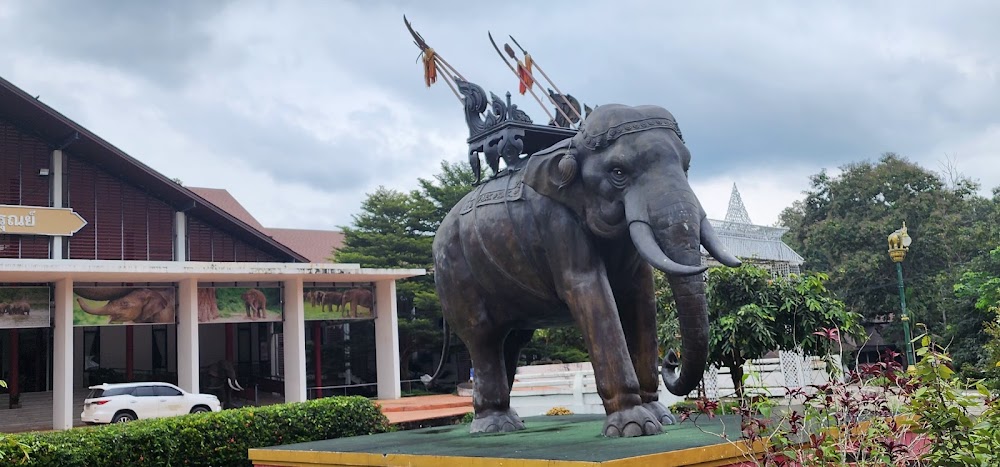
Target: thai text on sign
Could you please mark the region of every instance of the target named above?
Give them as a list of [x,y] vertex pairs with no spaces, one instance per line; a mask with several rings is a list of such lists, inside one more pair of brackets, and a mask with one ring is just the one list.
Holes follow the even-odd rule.
[[71,236],[85,226],[87,222],[75,212],[68,208],[58,208],[31,206],[0,205],[0,234],[42,235],[57,236]]

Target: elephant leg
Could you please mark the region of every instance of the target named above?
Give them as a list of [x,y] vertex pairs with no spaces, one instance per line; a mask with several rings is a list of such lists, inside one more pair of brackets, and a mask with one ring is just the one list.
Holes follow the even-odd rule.
[[475,411],[475,417],[470,428],[470,432],[507,432],[519,430],[524,428],[523,422],[515,411],[510,408],[510,389],[504,357],[504,334],[497,332],[485,332],[476,328],[471,339],[466,339],[475,370],[473,403]]
[[659,375],[657,370],[658,350],[656,331],[656,307],[652,269],[647,263],[641,263],[633,276],[621,286],[613,286],[623,329],[632,363],[635,369],[639,383],[640,395],[643,406],[652,413],[662,425],[671,425],[676,423],[676,419],[664,405],[658,401]]
[[587,272],[579,271],[574,274],[570,271],[564,291],[566,301],[578,324],[586,341],[595,373],[597,387],[608,415],[604,426],[603,435],[609,437],[632,437],[662,433],[662,425],[654,414],[644,407],[637,375],[633,365],[612,291],[604,272]]
[[534,334],[534,330],[515,329],[509,333],[504,343],[504,358],[508,387],[512,390],[521,351],[526,344],[530,342]]
[[[446,293],[440,295],[445,318],[452,324],[455,332],[467,346],[475,370],[473,400],[475,417],[470,427],[470,433],[487,432],[507,432],[519,430],[524,428],[523,422],[515,411],[510,408],[510,389],[504,357],[505,340],[509,331],[498,326],[492,322],[484,300],[472,291],[474,287],[461,287],[457,289],[470,292],[460,294]],[[515,338],[513,344],[519,343],[521,339]],[[446,276],[438,280],[449,280]],[[461,314],[455,315],[456,310]]]

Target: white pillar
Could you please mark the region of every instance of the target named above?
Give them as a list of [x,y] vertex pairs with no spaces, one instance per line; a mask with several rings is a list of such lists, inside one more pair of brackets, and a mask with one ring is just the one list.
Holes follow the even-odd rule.
[[[61,150],[56,150],[52,151],[50,178],[52,201],[52,207],[59,208],[63,208],[63,168],[62,164],[63,160],[63,154]],[[50,259],[62,259],[63,247],[63,237],[59,236],[52,236]]]
[[200,387],[199,376],[200,363],[199,350],[199,336],[197,284],[197,279],[183,279],[178,284],[178,297],[177,352],[177,365],[178,385],[187,392],[199,392]]
[[63,279],[55,282],[54,324],[53,329],[53,429],[60,430],[72,428],[75,409],[82,411],[82,407],[73,407],[73,279]]
[[175,212],[174,233],[174,259],[177,261],[186,261],[186,214],[180,211]]
[[283,301],[284,299],[283,315],[284,380],[286,402],[299,402],[307,400],[304,311],[303,282],[301,278],[283,281]]
[[397,308],[396,303],[396,285],[394,280],[385,280],[376,282],[376,312],[375,327],[377,382],[377,395],[379,399],[400,399],[401,392]]

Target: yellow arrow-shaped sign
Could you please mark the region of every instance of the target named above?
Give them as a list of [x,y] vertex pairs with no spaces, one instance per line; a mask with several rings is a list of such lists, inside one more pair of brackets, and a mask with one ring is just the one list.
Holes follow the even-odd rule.
[[0,205],[0,234],[40,235],[57,236],[71,236],[85,226],[87,222],[70,208],[60,208],[24,206]]

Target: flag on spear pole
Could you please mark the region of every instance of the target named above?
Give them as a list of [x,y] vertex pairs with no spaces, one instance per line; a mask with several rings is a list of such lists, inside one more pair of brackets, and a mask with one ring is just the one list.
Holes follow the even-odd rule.
[[435,53],[433,49],[428,47],[423,50],[424,77],[426,86],[429,87],[436,82],[437,76],[437,69],[435,61]]
[[524,95],[527,89],[533,86],[534,80],[532,74],[532,67],[533,63],[530,55],[526,54],[525,53],[523,65],[519,59],[517,63],[518,74],[520,78],[519,89],[520,94]]

